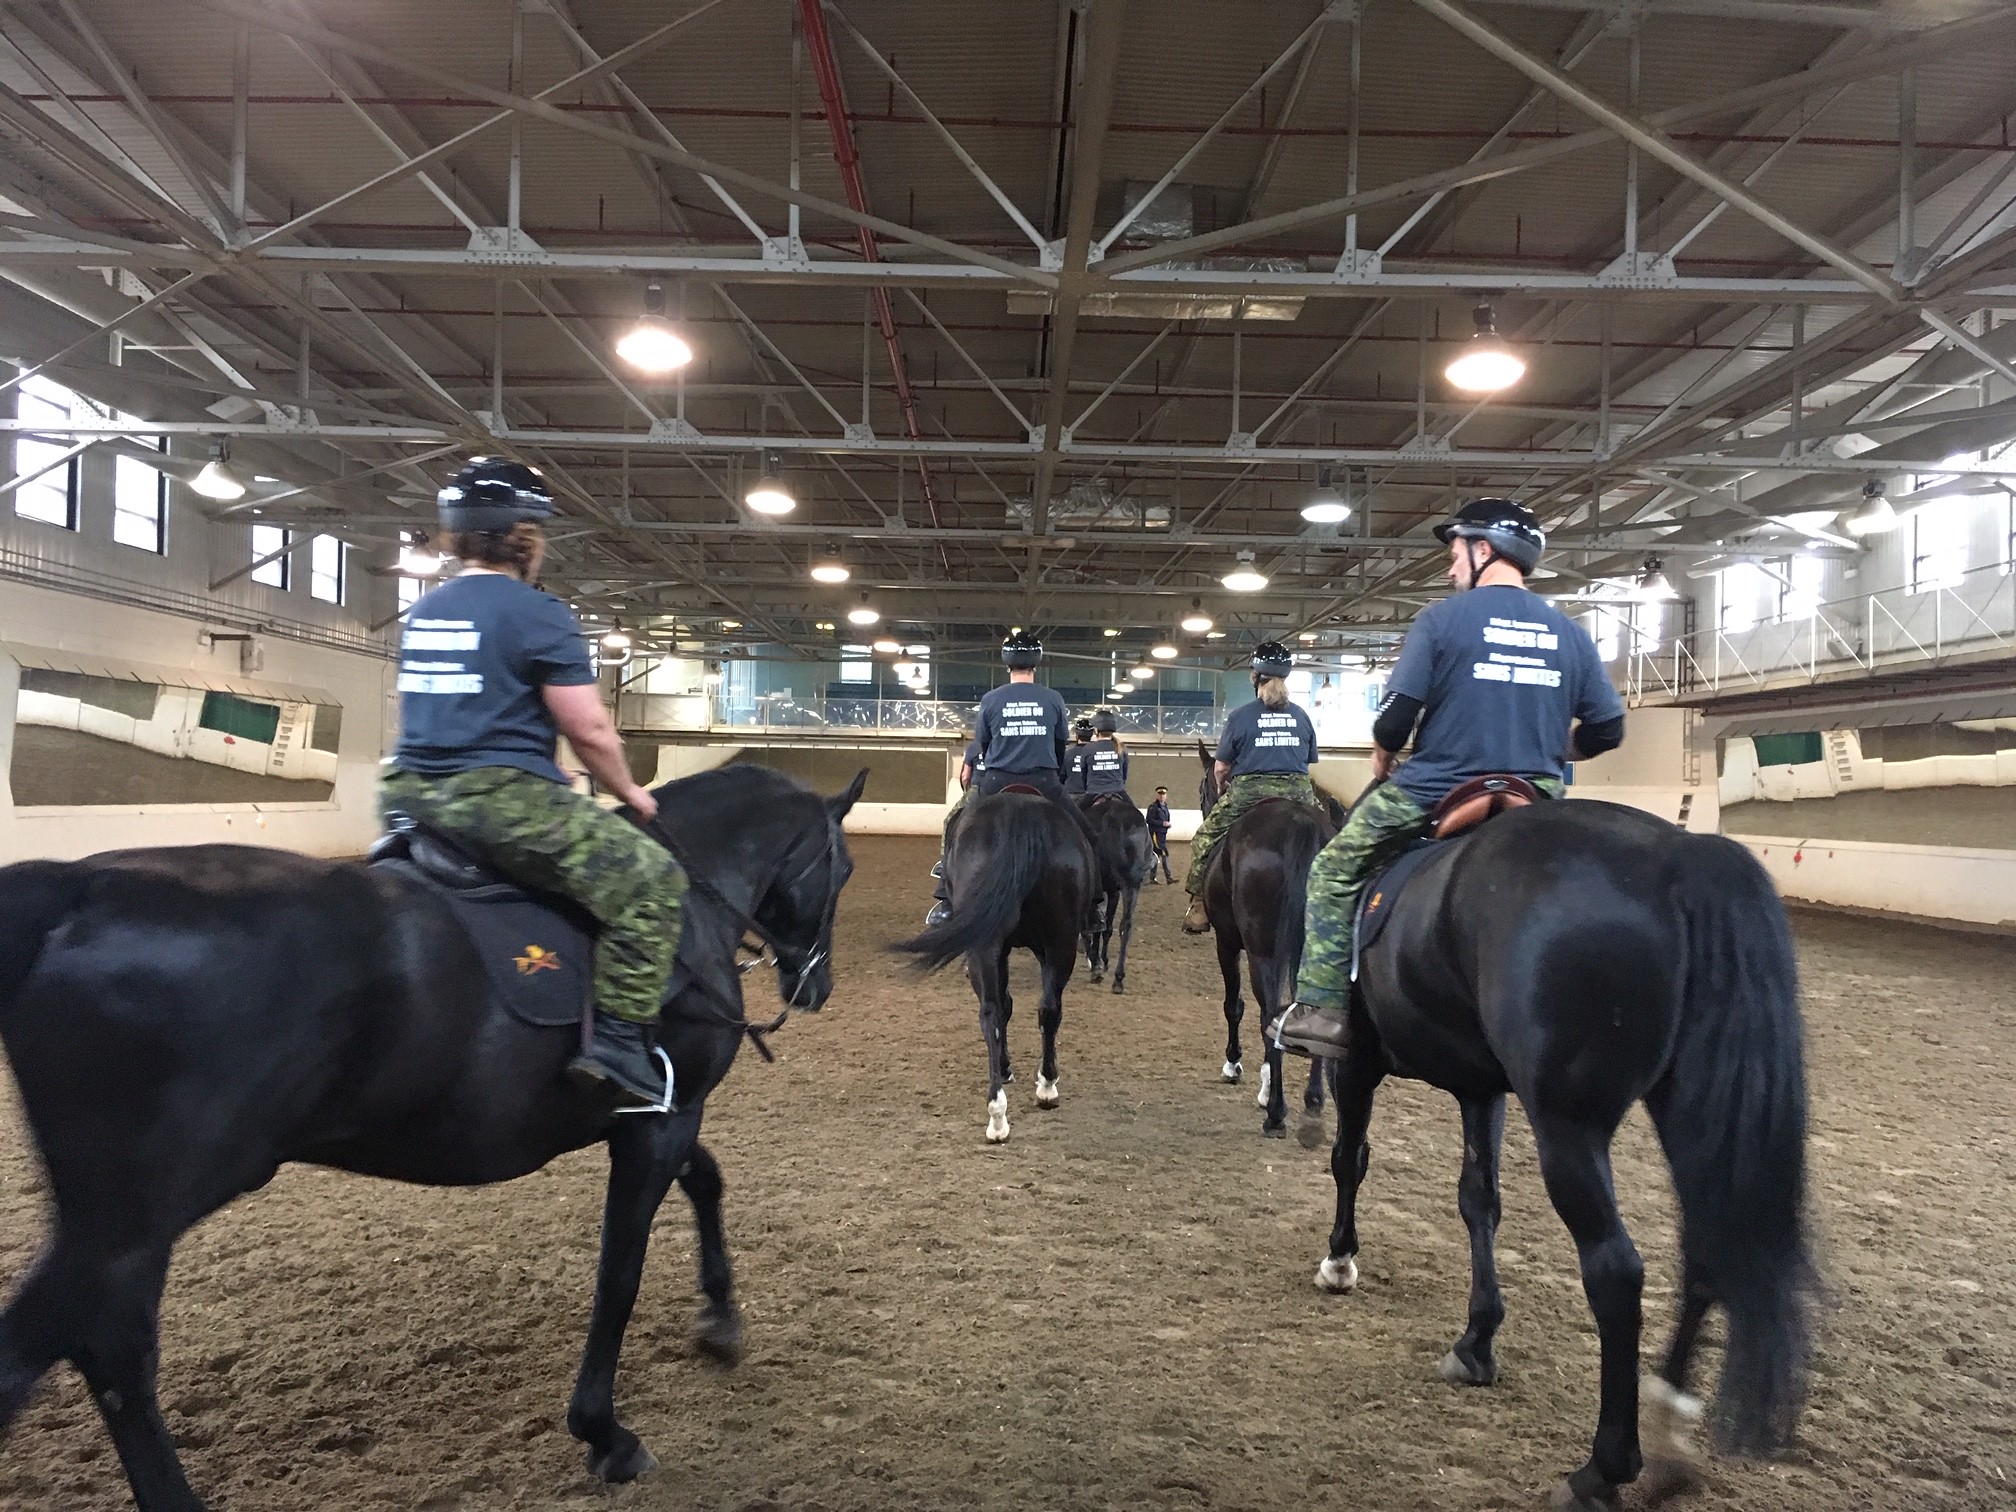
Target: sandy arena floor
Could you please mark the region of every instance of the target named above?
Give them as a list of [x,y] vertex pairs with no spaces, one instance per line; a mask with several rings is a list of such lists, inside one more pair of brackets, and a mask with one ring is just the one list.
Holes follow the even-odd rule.
[[[685,1342],[693,1292],[689,1211],[676,1191],[661,1219],[618,1398],[666,1468],[616,1491],[590,1482],[562,1422],[592,1285],[603,1162],[586,1152],[508,1188],[443,1193],[294,1168],[184,1241],[167,1297],[162,1392],[195,1482],[219,1510],[619,1508],[631,1509],[1200,1508],[1528,1509],[1586,1452],[1596,1393],[1595,1342],[1567,1237],[1543,1197],[1523,1123],[1508,1131],[1501,1254],[1509,1310],[1496,1389],[1454,1391],[1433,1370],[1463,1321],[1468,1259],[1454,1200],[1460,1139],[1453,1103],[1418,1087],[1389,1083],[1376,1118],[1359,1293],[1332,1299],[1310,1285],[1332,1213],[1326,1153],[1259,1139],[1253,1086],[1220,1086],[1219,983],[1209,943],[1178,938],[1176,889],[1148,889],[1127,996],[1078,982],[1066,998],[1060,1110],[1033,1108],[1034,986],[1015,1022],[1014,1141],[983,1144],[984,1061],[971,996],[956,971],[920,984],[878,947],[915,926],[927,898],[925,843],[865,838],[842,912],[840,987],[826,1013],[787,1030],[774,1068],[746,1056],[710,1106],[707,1141],[723,1163],[751,1357],[731,1376],[702,1367]],[[2016,941],[1807,913],[1799,919],[1811,1030],[1817,1213],[1834,1300],[1802,1449],[1784,1465],[1728,1468],[1684,1506],[1721,1511],[2016,1508]],[[72,1373],[50,1380],[0,1451],[0,1508],[87,1512],[129,1506],[115,1455]],[[1619,1140],[1617,1181],[1649,1270],[1647,1358],[1670,1322],[1674,1252],[1667,1178],[1640,1117]],[[0,1279],[27,1263],[42,1222],[35,1162],[7,1087],[0,1095]]]

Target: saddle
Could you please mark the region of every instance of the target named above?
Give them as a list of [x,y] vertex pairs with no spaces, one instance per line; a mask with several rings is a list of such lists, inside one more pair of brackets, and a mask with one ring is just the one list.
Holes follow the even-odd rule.
[[1353,943],[1352,978],[1355,982],[1364,951],[1377,939],[1404,889],[1424,860],[1445,842],[1468,834],[1496,815],[1542,802],[1545,796],[1526,779],[1503,774],[1492,774],[1465,781],[1445,796],[1430,813],[1430,834],[1415,841],[1369,880],[1359,897]]
[[1038,788],[1028,783],[1009,783],[997,790],[997,794],[1017,794],[1041,797],[1046,795]]

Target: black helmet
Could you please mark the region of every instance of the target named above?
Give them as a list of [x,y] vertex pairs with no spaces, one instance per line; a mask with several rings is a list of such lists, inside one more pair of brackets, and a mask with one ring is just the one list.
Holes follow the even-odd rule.
[[1094,732],[1094,720],[1090,717],[1080,717],[1075,722],[1073,727],[1075,735],[1081,740],[1089,739]]
[[1435,538],[1447,545],[1453,538],[1485,540],[1497,555],[1519,567],[1522,572],[1530,573],[1538,564],[1546,546],[1546,535],[1532,511],[1506,498],[1481,498],[1466,503],[1452,519],[1434,527]]
[[1278,641],[1269,640],[1258,644],[1253,650],[1251,662],[1253,672],[1262,677],[1286,677],[1293,667],[1293,654]]
[[1102,736],[1117,733],[1118,723],[1116,714],[1111,709],[1101,708],[1094,713],[1092,723],[1094,730]]
[[541,473],[532,467],[500,457],[485,456],[471,459],[436,496],[442,528],[451,532],[476,531],[506,531],[520,522],[544,520],[555,512],[553,500]]
[[1027,630],[1015,630],[1005,637],[1001,649],[1003,664],[1012,669],[1032,669],[1041,661],[1043,649],[1040,639]]

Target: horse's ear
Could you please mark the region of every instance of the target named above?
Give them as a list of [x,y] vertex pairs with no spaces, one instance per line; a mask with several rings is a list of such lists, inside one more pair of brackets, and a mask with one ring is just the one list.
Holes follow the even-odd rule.
[[843,819],[860,798],[869,774],[869,768],[863,766],[850,784],[843,792],[828,799],[827,804],[835,819]]

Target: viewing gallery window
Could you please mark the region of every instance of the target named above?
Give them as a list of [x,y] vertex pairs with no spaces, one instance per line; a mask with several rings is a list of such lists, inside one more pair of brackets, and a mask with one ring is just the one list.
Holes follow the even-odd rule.
[[317,535],[310,544],[310,590],[312,598],[339,606],[344,602],[347,547],[340,540],[326,535]]
[[1959,587],[1968,568],[1972,500],[1962,498],[1935,502],[1914,510],[1911,516],[1912,548],[1910,590],[1914,594]]
[[[19,517],[69,530],[78,529],[78,462],[71,437],[53,431],[46,436],[27,431],[16,432],[14,444],[14,473],[25,480],[14,491],[15,512]],[[18,420],[68,427],[80,402],[74,392],[38,376],[19,385],[16,412]]]
[[290,542],[290,532],[281,527],[254,525],[251,530],[251,558],[255,565],[250,575],[254,582],[285,591],[290,585],[291,556],[287,552]]

